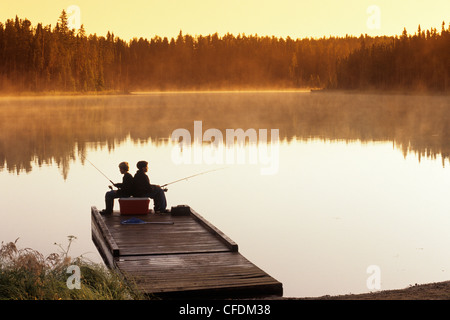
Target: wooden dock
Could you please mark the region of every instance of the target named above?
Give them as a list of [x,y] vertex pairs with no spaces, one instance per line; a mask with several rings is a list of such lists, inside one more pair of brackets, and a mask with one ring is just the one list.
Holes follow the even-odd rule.
[[[282,296],[282,284],[256,266],[239,253],[237,244],[188,206],[175,206],[166,214],[152,214],[129,216],[115,212],[111,215],[101,215],[95,206],[91,208],[92,222],[92,238],[107,267],[119,270],[126,280],[133,281],[142,293],[168,298],[228,298]],[[132,225],[125,225],[121,222],[134,217],[153,223]]]

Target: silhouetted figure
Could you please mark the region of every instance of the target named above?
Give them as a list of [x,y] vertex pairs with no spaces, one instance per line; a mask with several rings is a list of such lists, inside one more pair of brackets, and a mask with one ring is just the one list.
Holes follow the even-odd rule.
[[106,192],[105,197],[105,202],[106,208],[100,213],[105,214],[110,214],[113,212],[114,200],[115,198],[119,198],[128,197],[132,196],[133,188],[133,176],[129,172],[129,166],[127,162],[121,162],[119,165],[119,169],[123,176],[122,184],[121,182],[113,185],[119,189],[117,190],[113,190]]
[[134,186],[133,193],[133,197],[148,197],[154,200],[154,211],[160,213],[167,212],[166,207],[167,206],[165,194],[163,189],[158,185],[154,185],[150,184],[150,180],[146,173],[148,172],[148,161],[139,161],[137,164],[138,171],[135,173],[133,185]]

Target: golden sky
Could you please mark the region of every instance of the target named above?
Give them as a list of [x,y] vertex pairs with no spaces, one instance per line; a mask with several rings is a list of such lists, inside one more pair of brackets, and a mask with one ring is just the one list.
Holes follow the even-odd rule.
[[[420,24],[422,29],[437,28],[440,32],[442,20],[448,25],[450,18],[450,0],[278,0],[274,1],[262,0],[130,0],[126,1],[108,0],[1,0],[0,5],[0,21],[3,22],[18,15],[21,19],[28,18],[34,26],[39,22],[54,26],[62,10],[74,5],[79,9],[79,19],[89,34],[105,35],[109,30],[126,41],[134,37],[152,38],[156,35],[163,37],[175,37],[182,30],[183,34],[198,35],[212,34],[216,32],[220,35],[231,33],[235,35],[241,33],[297,38],[338,36],[367,34],[372,35],[400,35],[405,26],[412,35]],[[72,23],[76,23],[77,14],[73,11],[70,15]]]

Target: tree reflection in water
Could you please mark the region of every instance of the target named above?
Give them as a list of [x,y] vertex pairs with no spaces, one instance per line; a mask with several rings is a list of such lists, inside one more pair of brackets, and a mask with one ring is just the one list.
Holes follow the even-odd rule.
[[450,98],[446,96],[429,96],[382,94],[365,94],[334,92],[322,93],[288,92],[212,92],[194,93],[175,93],[154,93],[117,96],[62,96],[40,97],[5,97],[0,99],[0,169],[19,173],[31,171],[33,166],[54,163],[60,167],[65,179],[69,170],[70,162],[77,158],[77,153],[85,154],[88,148],[111,150],[129,137],[135,143],[150,139],[155,144],[166,143],[175,129],[184,128],[192,131],[194,120],[202,120],[204,128],[215,128],[224,131],[228,129],[279,129],[280,139],[289,141],[316,138],[328,141],[360,141],[364,143],[376,141],[389,141],[405,155],[411,151],[419,156],[434,157],[442,154],[443,164],[450,154]]

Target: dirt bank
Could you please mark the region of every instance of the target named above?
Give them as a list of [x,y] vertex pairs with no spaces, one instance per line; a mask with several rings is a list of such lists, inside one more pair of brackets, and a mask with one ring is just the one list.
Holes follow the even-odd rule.
[[370,293],[358,294],[353,294],[333,296],[309,297],[303,299],[308,300],[450,300],[450,281],[445,281],[443,282],[431,283],[411,286],[404,289],[392,290],[388,290]]

